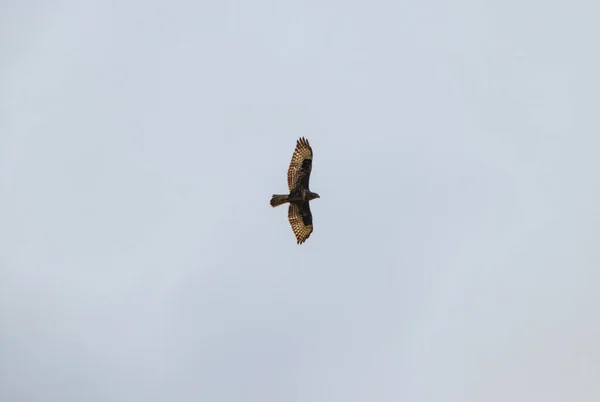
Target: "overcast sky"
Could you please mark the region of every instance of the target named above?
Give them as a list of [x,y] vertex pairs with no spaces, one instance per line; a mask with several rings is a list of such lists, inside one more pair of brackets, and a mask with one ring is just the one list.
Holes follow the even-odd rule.
[[[415,402],[600,401],[600,122],[600,53],[598,49],[600,4],[592,1],[360,1],[192,0],[156,1],[6,0],[0,6],[0,401],[9,402],[205,401],[210,402]],[[286,171],[298,137],[307,137],[315,153],[310,188],[322,196],[311,203],[315,230],[306,243],[298,247],[287,219],[287,207],[270,208],[270,195],[286,191]]]

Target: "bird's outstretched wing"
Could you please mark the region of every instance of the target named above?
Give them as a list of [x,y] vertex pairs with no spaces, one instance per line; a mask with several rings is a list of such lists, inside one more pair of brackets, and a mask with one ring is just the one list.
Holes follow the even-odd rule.
[[288,185],[289,191],[294,190],[299,185],[307,189],[309,188],[309,182],[312,166],[313,152],[307,140],[302,137],[297,142],[288,170]]
[[288,218],[293,231],[297,240],[297,244],[302,244],[309,237],[313,230],[312,217],[308,201],[299,205],[297,204],[290,204],[288,212]]

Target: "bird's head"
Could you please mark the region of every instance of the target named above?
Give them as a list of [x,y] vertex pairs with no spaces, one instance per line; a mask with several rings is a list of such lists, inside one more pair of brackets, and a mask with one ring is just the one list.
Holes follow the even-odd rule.
[[311,201],[313,199],[320,198],[320,195],[316,193],[311,193],[310,196]]

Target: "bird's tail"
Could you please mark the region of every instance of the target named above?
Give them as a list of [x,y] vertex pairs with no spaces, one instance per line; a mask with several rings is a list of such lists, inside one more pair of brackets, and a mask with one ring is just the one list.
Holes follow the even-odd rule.
[[280,195],[274,194],[276,195],[273,195],[270,201],[270,205],[273,207],[276,207],[284,204],[288,202],[288,195]]

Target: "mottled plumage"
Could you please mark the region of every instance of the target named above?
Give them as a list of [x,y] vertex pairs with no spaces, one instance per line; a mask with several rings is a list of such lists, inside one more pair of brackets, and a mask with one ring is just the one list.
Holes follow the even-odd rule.
[[320,198],[318,194],[314,193],[309,190],[309,182],[312,166],[313,153],[308,141],[304,138],[300,138],[297,142],[288,170],[288,183],[289,195],[273,195],[270,203],[273,208],[286,203],[290,203],[288,214],[288,218],[298,244],[302,244],[309,237],[313,230],[312,220],[312,216],[309,205],[309,201],[316,198]]

